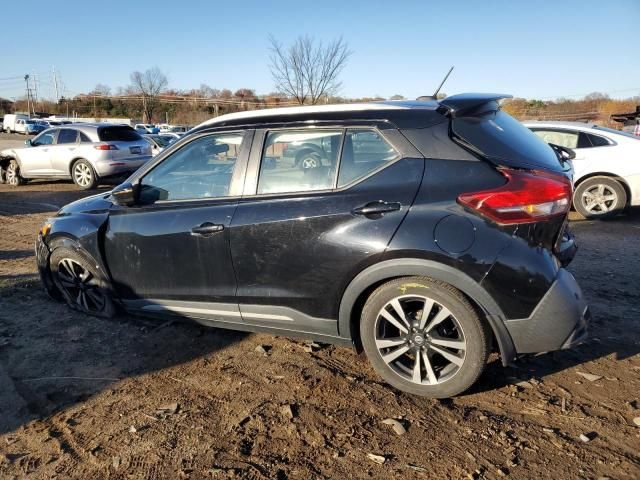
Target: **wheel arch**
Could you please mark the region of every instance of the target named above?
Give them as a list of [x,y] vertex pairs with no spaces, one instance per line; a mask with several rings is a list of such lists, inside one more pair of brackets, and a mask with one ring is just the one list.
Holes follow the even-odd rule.
[[72,171],[74,166],[78,161],[83,160],[91,164],[86,158],[79,156],[78,156],[74,158],[69,162],[69,170],[68,172],[71,177],[73,176]]
[[604,177],[612,179],[618,181],[621,185],[625,191],[627,198],[626,206],[630,205],[632,200],[632,193],[631,189],[626,180],[622,177],[616,174],[609,172],[591,172],[591,173],[584,175],[574,182],[574,194],[579,185],[592,178],[599,177]]
[[338,331],[340,336],[351,338],[356,348],[360,348],[359,329],[360,314],[366,300],[379,285],[396,278],[408,276],[424,276],[450,284],[464,294],[479,311],[490,327],[499,350],[504,365],[511,363],[515,357],[515,347],[504,323],[504,315],[497,304],[481,285],[465,274],[449,266],[430,260],[410,258],[402,258],[384,261],[369,267],[356,276],[348,285],[342,297],[339,310]]

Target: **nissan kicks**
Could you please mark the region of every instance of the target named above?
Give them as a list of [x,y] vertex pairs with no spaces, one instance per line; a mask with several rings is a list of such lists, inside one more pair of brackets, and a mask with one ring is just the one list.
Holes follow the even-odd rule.
[[[560,154],[499,108],[499,100],[508,96],[492,94],[462,94],[439,100],[286,108],[228,114],[203,123],[139,169],[128,180],[111,191],[68,204],[43,225],[37,239],[37,261],[43,283],[50,295],[85,313],[109,318],[120,310],[147,315],[188,318],[209,326],[308,338],[363,350],[380,377],[399,390],[429,397],[449,397],[467,390],[479,377],[491,352],[496,350],[506,366],[519,354],[569,348],[585,338],[589,310],[574,277],[565,269],[577,249],[566,223],[572,196],[571,168]],[[293,152],[302,145],[316,145],[314,160],[301,167]]]

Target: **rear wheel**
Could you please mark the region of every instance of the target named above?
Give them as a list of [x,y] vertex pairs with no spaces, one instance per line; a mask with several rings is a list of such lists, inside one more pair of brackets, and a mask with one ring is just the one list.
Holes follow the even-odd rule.
[[6,174],[6,181],[9,185],[16,186],[22,185],[26,183],[26,180],[21,176],[20,171],[20,167],[18,163],[15,159],[11,159],[7,167]]
[[91,164],[85,160],[82,159],[75,162],[72,167],[72,171],[71,171],[73,180],[82,190],[95,189],[98,183],[98,178]]
[[626,207],[627,199],[626,191],[619,182],[609,177],[600,176],[587,179],[576,188],[573,201],[575,210],[586,218],[594,219],[597,218],[609,218],[618,214]]
[[315,152],[310,151],[306,152],[299,156],[298,163],[299,167],[304,170],[307,169],[317,168],[322,166],[321,156]]
[[361,340],[366,354],[373,366],[386,382],[403,391],[413,394],[437,398],[444,398],[456,395],[468,389],[477,379],[484,369],[490,349],[490,334],[485,324],[481,321],[472,305],[460,292],[449,285],[424,277],[407,277],[393,280],[381,286],[370,296],[363,309],[360,327]]
[[55,285],[68,305],[72,308],[87,314],[101,317],[110,318],[115,315],[115,306],[112,299],[111,291],[107,282],[87,257],[80,252],[64,247],[59,247],[52,252],[49,263],[52,278]]

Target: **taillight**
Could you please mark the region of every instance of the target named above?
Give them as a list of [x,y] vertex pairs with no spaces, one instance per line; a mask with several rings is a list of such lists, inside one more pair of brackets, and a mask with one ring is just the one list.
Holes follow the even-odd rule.
[[494,221],[503,224],[512,224],[527,223],[544,220],[554,216],[566,213],[570,207],[572,195],[572,186],[570,180],[562,175],[541,171],[525,171],[509,169],[498,169],[507,179],[507,183],[497,188],[477,192],[460,194],[457,200],[460,204],[475,210]]
[[116,145],[108,144],[98,144],[100,145],[95,145],[94,148],[98,150],[118,150],[118,148]]

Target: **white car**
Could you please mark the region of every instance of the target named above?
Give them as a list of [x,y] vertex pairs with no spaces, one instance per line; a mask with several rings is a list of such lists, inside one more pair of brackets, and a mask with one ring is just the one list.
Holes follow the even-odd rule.
[[622,211],[626,206],[640,206],[640,138],[629,133],[599,126],[591,123],[540,121],[522,122],[545,142],[571,148],[575,153],[575,157],[572,161],[574,169],[574,191],[573,204],[575,209],[586,218],[601,218],[610,217]]

